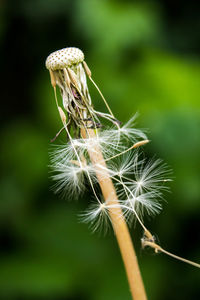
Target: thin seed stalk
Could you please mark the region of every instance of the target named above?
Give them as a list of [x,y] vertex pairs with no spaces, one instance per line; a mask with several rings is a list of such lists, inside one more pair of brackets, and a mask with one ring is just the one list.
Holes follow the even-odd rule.
[[[137,259],[133,244],[130,235],[127,225],[122,215],[122,211],[118,204],[119,202],[117,197],[115,188],[109,174],[106,170],[106,163],[104,159],[103,155],[99,146],[97,145],[91,150],[89,149],[88,151],[90,158],[95,170],[96,174],[105,202],[109,201],[110,208],[109,209],[109,213],[113,227],[123,260],[129,284],[131,293],[134,300],[147,300],[146,294]],[[89,138],[94,138],[96,135],[94,129],[81,129],[81,134],[84,139]],[[101,171],[105,170],[103,174]]]

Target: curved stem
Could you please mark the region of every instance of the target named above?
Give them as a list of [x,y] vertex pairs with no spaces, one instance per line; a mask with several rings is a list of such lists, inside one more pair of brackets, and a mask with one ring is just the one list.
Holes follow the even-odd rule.
[[174,254],[165,250],[161,247],[155,243],[151,241],[147,240],[143,239],[145,240],[142,240],[143,247],[147,246],[151,247],[155,249],[155,252],[158,252],[159,251],[167,255],[172,257],[185,263],[189,264],[198,268],[200,268],[200,264],[194,262],[181,257]]

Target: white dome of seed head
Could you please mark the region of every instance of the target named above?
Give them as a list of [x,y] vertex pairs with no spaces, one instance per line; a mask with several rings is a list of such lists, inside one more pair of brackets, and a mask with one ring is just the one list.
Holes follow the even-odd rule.
[[74,47],[70,47],[68,48],[64,48],[60,50],[54,52],[49,55],[46,60],[46,68],[53,71],[59,69],[61,69],[72,66],[72,65],[77,64],[83,61],[84,60],[84,56],[83,52],[79,49]]

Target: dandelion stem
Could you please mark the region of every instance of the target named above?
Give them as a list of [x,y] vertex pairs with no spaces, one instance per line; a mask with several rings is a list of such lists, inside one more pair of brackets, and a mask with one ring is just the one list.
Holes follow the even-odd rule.
[[[120,250],[125,267],[130,288],[133,300],[147,300],[147,299],[142,279],[137,259],[131,238],[129,232],[128,228],[124,219],[122,213],[118,200],[114,186],[107,170],[106,169],[106,164],[99,146],[95,144],[94,148],[96,149],[88,150],[91,161],[94,166],[97,178],[104,197],[105,202],[109,203],[109,212],[113,227]],[[81,130],[81,134],[84,139],[89,138],[94,138],[96,135],[94,130],[90,129],[86,130],[82,128]],[[102,168],[106,171],[102,175]]]

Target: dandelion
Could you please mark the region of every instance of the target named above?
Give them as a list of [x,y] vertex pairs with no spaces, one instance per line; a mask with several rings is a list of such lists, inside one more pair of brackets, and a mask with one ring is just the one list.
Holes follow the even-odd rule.
[[[50,155],[52,178],[55,182],[54,188],[56,192],[77,196],[85,190],[88,182],[95,199],[89,206],[88,210],[80,214],[82,219],[91,225],[93,231],[98,230],[104,223],[104,227],[111,223],[117,239],[124,263],[132,295],[135,300],[145,300],[146,296],[136,257],[128,229],[127,224],[136,219],[144,230],[145,237],[142,241],[143,246],[152,246],[157,251],[162,251],[157,246],[153,237],[144,224],[142,219],[145,212],[151,216],[161,211],[161,201],[163,197],[163,191],[167,190],[166,182],[171,180],[169,176],[170,172],[165,164],[159,159],[146,160],[141,157],[138,149],[149,142],[143,130],[134,128],[137,115],[133,116],[124,126],[116,119],[99,88],[92,78],[91,72],[85,61],[83,52],[76,48],[65,48],[48,55],[46,62],[46,66],[50,73],[51,83],[54,89],[55,99],[57,107],[63,126],[55,138],[64,130],[68,141],[61,146],[55,146]],[[89,92],[87,84],[87,77],[97,89],[106,107],[107,112],[95,111]],[[57,85],[62,98],[62,103],[59,103],[57,96]],[[104,120],[110,121],[110,127],[102,127]]]

